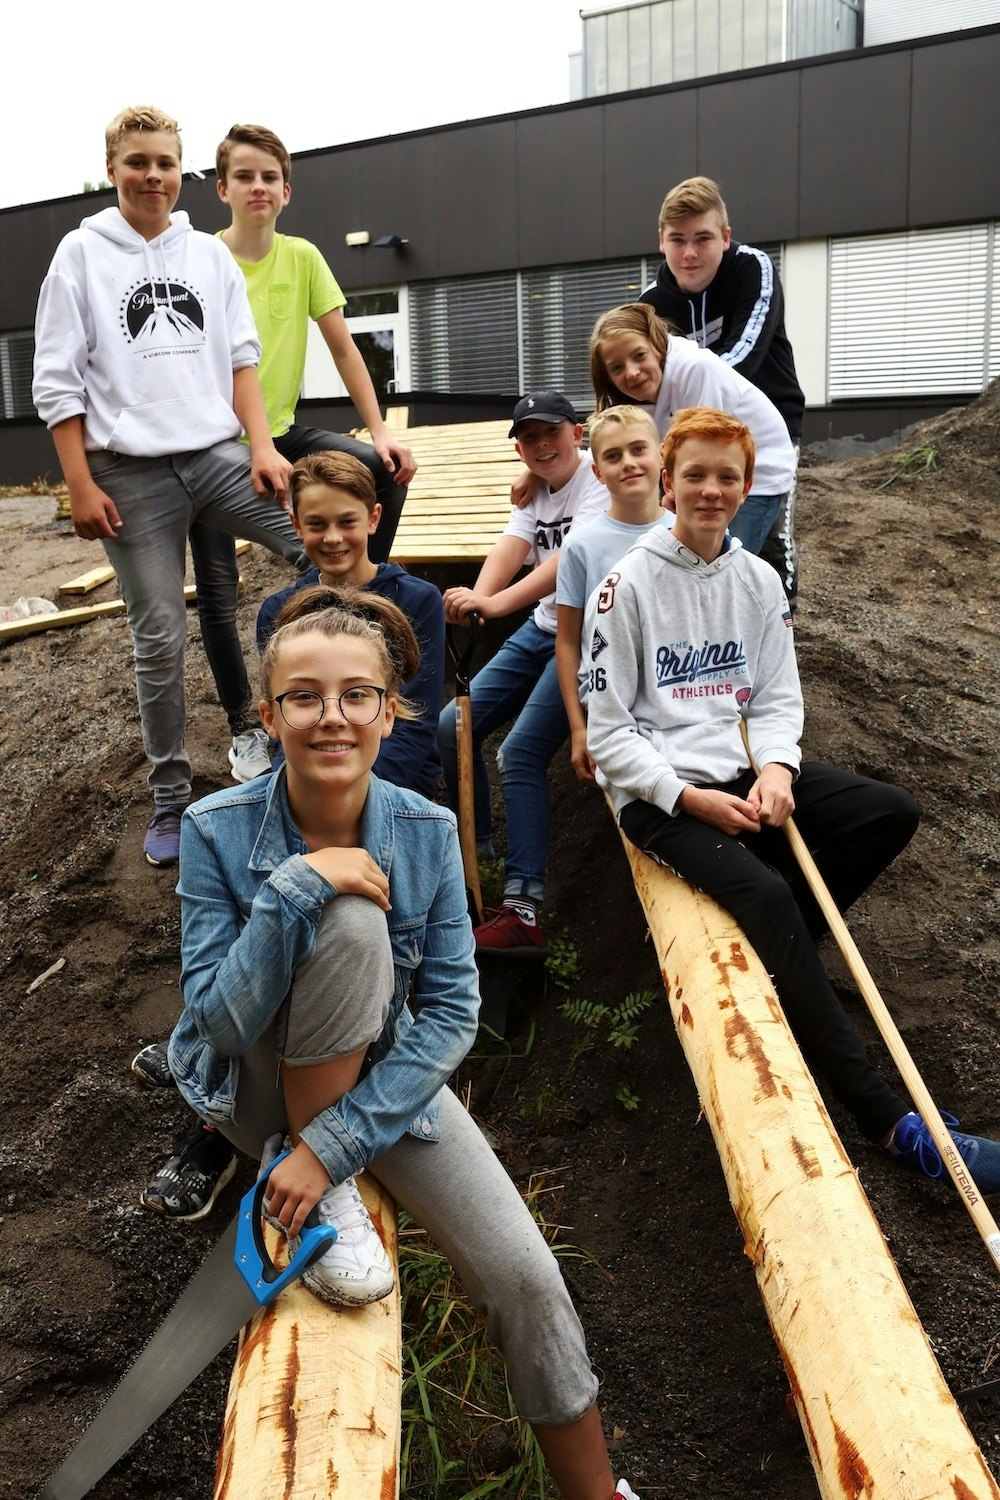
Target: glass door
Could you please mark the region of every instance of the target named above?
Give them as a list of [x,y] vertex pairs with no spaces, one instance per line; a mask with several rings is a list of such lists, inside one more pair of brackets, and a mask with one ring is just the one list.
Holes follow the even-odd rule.
[[[409,347],[405,287],[360,293],[350,297],[345,312],[347,324],[370,372],[379,402],[391,404],[395,391],[407,391],[410,387]],[[340,397],[348,395],[328,349],[316,325],[310,323],[302,396],[309,398]]]

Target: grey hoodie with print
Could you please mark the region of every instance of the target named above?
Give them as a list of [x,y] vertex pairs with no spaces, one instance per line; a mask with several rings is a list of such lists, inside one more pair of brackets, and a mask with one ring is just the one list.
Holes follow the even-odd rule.
[[777,573],[731,538],[716,560],[706,563],[662,527],[643,535],[590,598],[585,619],[594,672],[588,712],[588,748],[599,769],[599,782],[610,792],[616,815],[630,802],[640,799],[674,815],[684,786],[730,782],[749,767],[740,732],[740,717],[746,717],[751,747],[758,763],[779,762],[798,772],[803,710],[787,601]]

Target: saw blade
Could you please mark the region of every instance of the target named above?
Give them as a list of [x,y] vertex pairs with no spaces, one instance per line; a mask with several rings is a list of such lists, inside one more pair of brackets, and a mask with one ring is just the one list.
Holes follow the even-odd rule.
[[85,1433],[42,1492],[41,1500],[80,1500],[242,1328],[261,1305],[233,1264],[239,1218],[237,1214],[187,1286],[168,1315],[135,1360]]

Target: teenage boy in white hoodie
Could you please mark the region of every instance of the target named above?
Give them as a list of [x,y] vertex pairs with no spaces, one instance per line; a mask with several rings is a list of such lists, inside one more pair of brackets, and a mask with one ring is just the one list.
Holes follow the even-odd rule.
[[260,348],[241,273],[226,248],[214,237],[192,231],[187,214],[173,211],[181,188],[181,145],[176,121],[151,106],[133,106],[118,114],[106,130],[107,174],[117,189],[119,204],[85,220],[60,243],[41,289],[35,327],[34,401],[53,436],[78,536],[102,542],[118,577],[133,640],[138,699],[155,809],[144,840],[145,857],[156,866],[177,863],[180,817],[191,791],[191,765],[184,745],[185,543],[195,517],[222,530],[264,544],[303,571],[310,565],[283,506],[291,465],[273,446],[256,372]]
[[[858,898],[908,842],[918,825],[917,806],[904,790],[820,764],[801,764],[802,703],[788,605],[778,574],[727,532],[753,480],[754,447],[748,428],[728,414],[701,407],[677,412],[661,448],[666,506],[676,514],[672,530],[656,527],[640,538],[592,596],[587,615],[594,671],[589,701],[588,746],[628,839],[713,898],[737,919],[774,982],[785,1013],[807,1059],[826,1079],[867,1136],[908,1167],[939,1178],[944,1167],[923,1122],[875,1069],[822,968],[814,944],[827,928],[780,829],[792,811],[841,911]],[[982,1193],[1000,1192],[1000,1145],[952,1130],[951,1135]],[[759,775],[752,770],[739,730],[744,718]]]

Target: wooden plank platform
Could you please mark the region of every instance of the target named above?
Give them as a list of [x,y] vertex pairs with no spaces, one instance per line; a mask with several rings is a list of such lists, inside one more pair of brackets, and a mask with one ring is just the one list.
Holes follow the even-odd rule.
[[[413,452],[419,467],[409,489],[390,559],[402,563],[429,563],[483,560],[511,517],[510,489],[523,467],[508,433],[509,421],[492,421],[409,428],[399,432]],[[367,432],[358,433],[362,441],[370,441]]]

